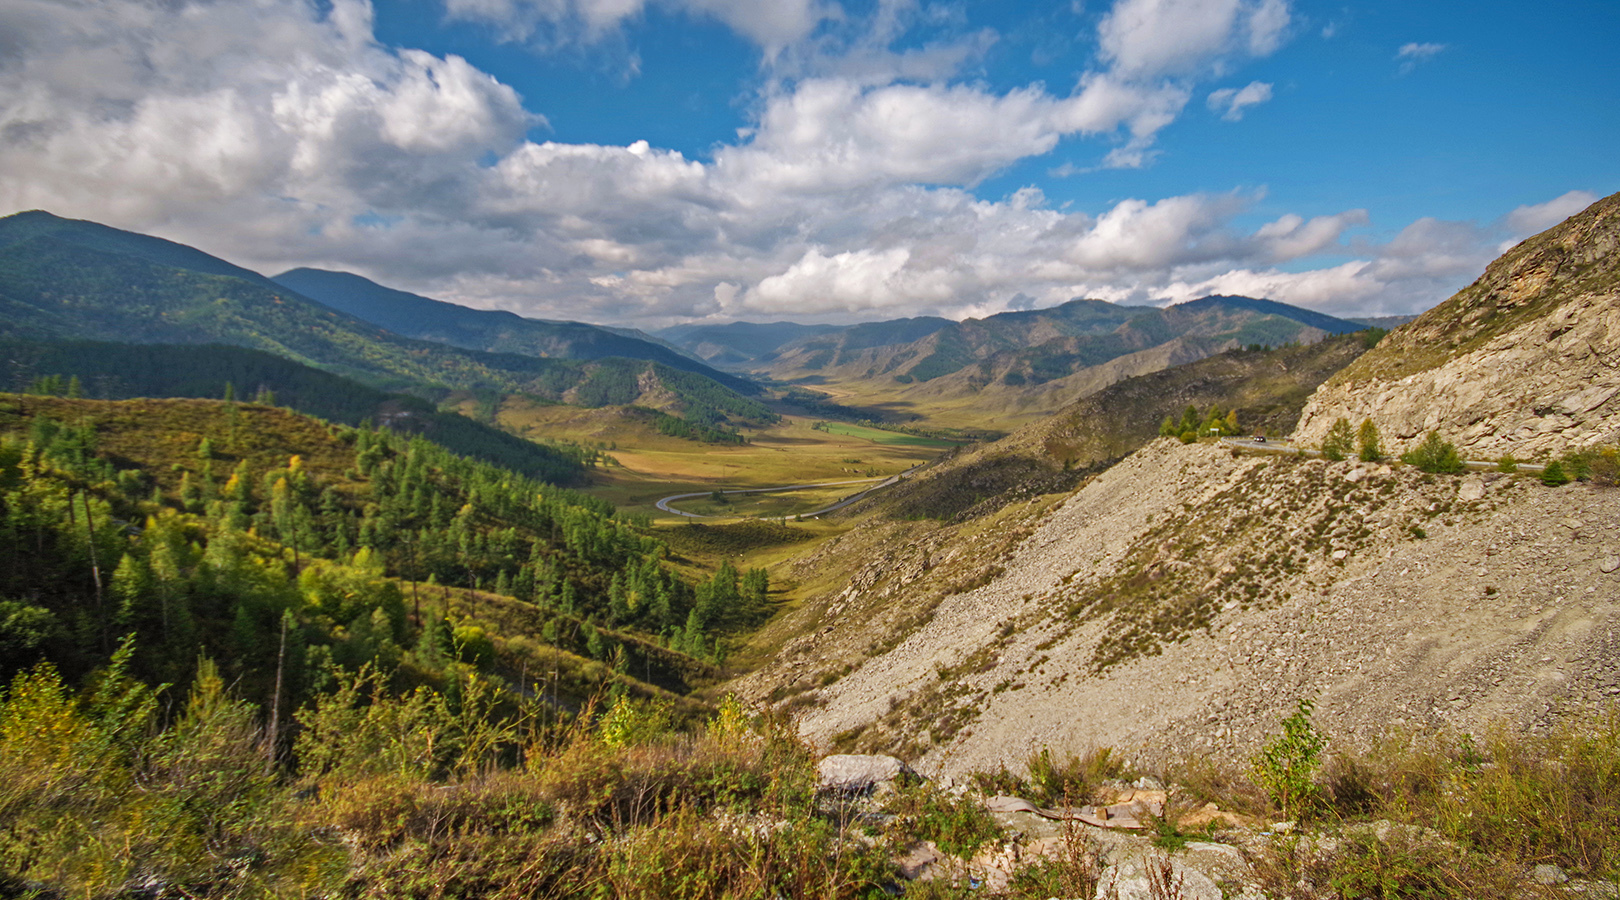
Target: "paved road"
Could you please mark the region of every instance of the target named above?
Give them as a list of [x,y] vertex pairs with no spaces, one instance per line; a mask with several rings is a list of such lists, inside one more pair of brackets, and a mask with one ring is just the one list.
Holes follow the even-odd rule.
[[[919,465],[894,476],[882,479],[872,478],[822,483],[803,484],[773,487],[723,490],[721,494],[730,495],[788,492],[799,490],[861,484],[871,484],[871,486],[827,507],[790,517],[800,519],[813,518],[842,508],[876,491],[892,485],[915,472]],[[730,518],[735,516],[707,516],[673,508],[669,504],[676,501],[712,495],[713,491],[701,491],[674,495],[658,500],[655,505],[660,511],[689,518]]]

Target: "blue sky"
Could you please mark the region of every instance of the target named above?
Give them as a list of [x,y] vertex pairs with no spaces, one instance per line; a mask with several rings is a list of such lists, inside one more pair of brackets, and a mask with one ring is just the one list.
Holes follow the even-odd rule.
[[1038,3],[859,0],[195,0],[160,5],[134,0],[9,0],[0,6],[0,214],[34,207],[163,235],[271,273],[300,264],[343,269],[443,299],[541,316],[654,327],[692,319],[850,321],[923,314],[964,317],[1091,297],[1134,303],[1172,303],[1216,292],[1268,297],[1342,315],[1413,313],[1469,283],[1502,249],[1620,188],[1619,3],[1307,2],[1303,0],[1128,0]]

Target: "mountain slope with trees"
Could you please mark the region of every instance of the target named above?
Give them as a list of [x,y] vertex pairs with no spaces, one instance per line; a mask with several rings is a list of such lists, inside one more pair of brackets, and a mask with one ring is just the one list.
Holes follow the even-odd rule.
[[447,449],[553,483],[570,484],[581,480],[584,467],[596,463],[597,453],[575,446],[534,443],[459,414],[438,409],[431,403],[415,395],[387,392],[259,350],[225,345],[126,344],[88,341],[29,341],[0,339],[0,355],[11,362],[0,388],[19,393],[51,394],[99,399],[161,398],[258,399],[333,422],[357,427],[370,421],[401,434],[421,434]]
[[[283,612],[326,616],[355,642],[308,633],[350,668],[369,660],[393,666],[430,623],[421,616],[426,602],[443,609],[452,590],[510,597],[539,611],[536,631],[527,635],[606,662],[620,646],[639,671],[676,666],[675,657],[715,654],[717,633],[752,620],[765,598],[757,575],[735,572],[696,582],[666,562],[667,548],[602,501],[451,454],[424,439],[331,425],[259,404],[195,400],[98,401],[0,394],[0,434],[5,437],[4,597],[19,598],[7,622],[8,665],[25,667],[40,653],[67,673],[82,673],[104,659],[119,636],[134,628],[151,666],[188,667],[198,652],[233,661],[233,675],[254,678],[252,700],[261,697],[272,674],[264,654]],[[172,681],[187,673],[143,671]]]
[[525,393],[579,405],[640,404],[682,413],[707,424],[725,420],[772,421],[775,415],[759,403],[699,374],[673,369],[656,362],[610,358],[588,361],[547,359],[508,353],[487,353],[405,338],[324,306],[257,275],[178,244],[36,211],[0,219],[0,336],[150,343],[227,343],[259,349],[369,383],[384,390],[406,390],[431,396],[453,389]]

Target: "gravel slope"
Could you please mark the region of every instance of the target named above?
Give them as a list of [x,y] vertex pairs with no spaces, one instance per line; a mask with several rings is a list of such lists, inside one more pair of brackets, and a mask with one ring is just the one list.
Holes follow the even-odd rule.
[[[945,530],[884,525],[882,547],[835,597],[801,611],[798,639],[738,686],[758,699],[828,682],[795,698],[805,736],[828,747],[898,750],[929,774],[950,774],[1019,762],[1043,746],[1060,753],[1107,745],[1146,760],[1196,752],[1236,759],[1247,757],[1303,696],[1317,700],[1317,722],[1338,741],[1363,741],[1389,727],[1483,729],[1498,721],[1516,728],[1544,728],[1557,712],[1599,708],[1620,696],[1620,491],[1575,485],[1549,490],[1533,480],[1502,475],[1424,476],[1406,467],[1285,459],[1161,439],[1043,512],[1037,503],[999,523],[1006,547],[989,566]],[[918,589],[945,578],[952,566],[979,576],[943,598]],[[854,538],[824,555],[863,546]],[[895,605],[916,607],[910,621]]]

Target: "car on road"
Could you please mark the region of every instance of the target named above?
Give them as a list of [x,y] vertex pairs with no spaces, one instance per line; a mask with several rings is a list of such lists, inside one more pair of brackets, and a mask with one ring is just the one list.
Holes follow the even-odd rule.
[[1252,442],[1259,443],[1263,443],[1267,442],[1267,438],[1263,435],[1258,434],[1253,436]]

